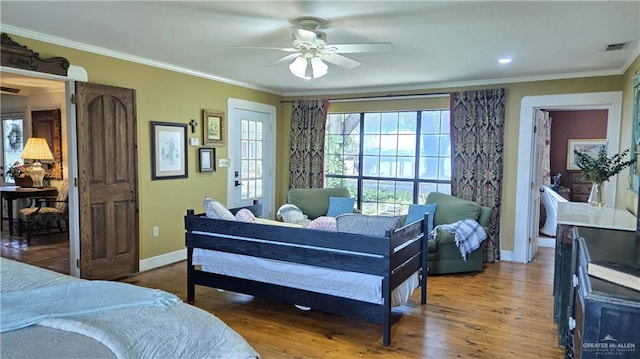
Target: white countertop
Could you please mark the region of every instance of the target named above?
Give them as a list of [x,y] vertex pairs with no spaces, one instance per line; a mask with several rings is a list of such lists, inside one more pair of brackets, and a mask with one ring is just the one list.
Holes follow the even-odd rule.
[[558,202],[557,223],[559,224],[609,229],[636,231],[636,217],[626,210],[607,207],[598,208],[591,206],[587,203],[581,202]]

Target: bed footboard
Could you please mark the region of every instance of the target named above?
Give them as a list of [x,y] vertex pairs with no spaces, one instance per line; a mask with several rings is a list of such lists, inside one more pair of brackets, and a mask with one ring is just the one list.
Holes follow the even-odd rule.
[[[195,285],[202,285],[256,296],[272,300],[311,307],[315,309],[383,324],[383,345],[390,345],[391,317],[391,292],[416,272],[420,272],[421,304],[426,304],[427,266],[427,239],[424,233],[426,220],[413,223],[394,231],[387,237],[379,237],[259,224],[206,218],[202,215],[196,215],[189,209],[185,218],[185,242],[187,249],[187,300],[192,303],[195,299]],[[382,303],[378,304],[269,283],[201,271],[193,265],[193,253],[195,247],[327,268],[374,275],[382,277]]]

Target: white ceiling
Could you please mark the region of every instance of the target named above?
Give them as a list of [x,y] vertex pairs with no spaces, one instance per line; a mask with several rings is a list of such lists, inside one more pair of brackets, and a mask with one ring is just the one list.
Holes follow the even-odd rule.
[[[531,80],[622,74],[640,52],[640,1],[254,1],[118,1],[2,1],[0,5],[0,24],[5,32],[141,62],[260,89],[283,95],[305,95],[407,90]],[[315,16],[327,21],[321,30],[326,31],[328,44],[383,42],[392,42],[395,51],[388,53],[363,53],[346,55],[364,64],[350,70],[329,64],[329,74],[318,79],[304,80],[291,75],[286,64],[265,66],[287,54],[282,51],[228,48],[232,46],[290,47],[293,20],[302,16]],[[626,42],[624,50],[605,52],[606,45]],[[503,56],[512,56],[515,60],[509,65],[499,65],[497,59]]]

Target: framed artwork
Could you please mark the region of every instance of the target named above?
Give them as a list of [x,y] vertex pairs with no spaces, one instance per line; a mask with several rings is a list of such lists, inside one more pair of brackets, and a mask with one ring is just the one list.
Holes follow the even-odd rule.
[[157,122],[151,121],[151,144],[152,180],[186,178],[188,177],[187,138],[187,125],[179,123]]
[[199,172],[213,172],[216,170],[215,165],[215,148],[199,148]]
[[220,146],[224,146],[224,112],[209,110],[203,110],[203,145]]
[[606,139],[569,139],[567,149],[567,170],[581,170],[577,165],[576,157],[574,151],[574,150],[582,153],[586,153],[594,157],[607,142]]
[[31,111],[32,125],[32,137],[45,138],[53,156],[53,161],[41,161],[51,179],[63,180],[62,161],[62,142],[61,119],[61,109],[53,109],[55,110]]

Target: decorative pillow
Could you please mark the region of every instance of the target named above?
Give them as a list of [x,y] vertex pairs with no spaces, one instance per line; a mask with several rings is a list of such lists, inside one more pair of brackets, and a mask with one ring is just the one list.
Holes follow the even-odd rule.
[[434,204],[413,204],[409,206],[407,217],[405,223],[409,224],[424,218],[424,214],[427,213],[429,214],[427,226],[428,230],[427,234],[431,232],[434,226],[434,216],[436,212],[437,204],[433,203]]
[[208,218],[230,220],[236,220],[236,218],[226,207],[216,200],[211,198],[205,197],[203,203],[206,215]]
[[336,223],[338,232],[342,232],[385,237],[387,231],[393,230],[396,228],[401,216],[368,215],[354,213],[346,214],[336,217]]
[[306,224],[308,222],[307,217],[302,211],[301,209],[294,205],[290,204],[284,204],[278,209],[277,214],[277,218],[281,219],[287,223],[302,223]]
[[336,217],[321,216],[313,220],[308,224],[306,228],[320,230],[336,232],[337,230]]
[[329,197],[329,205],[327,213],[327,216],[332,217],[337,217],[342,214],[353,213],[355,198],[347,197]]
[[235,216],[236,220],[243,222],[247,222],[254,223],[256,222],[256,218],[253,213],[249,210],[245,208],[242,208],[237,212]]

